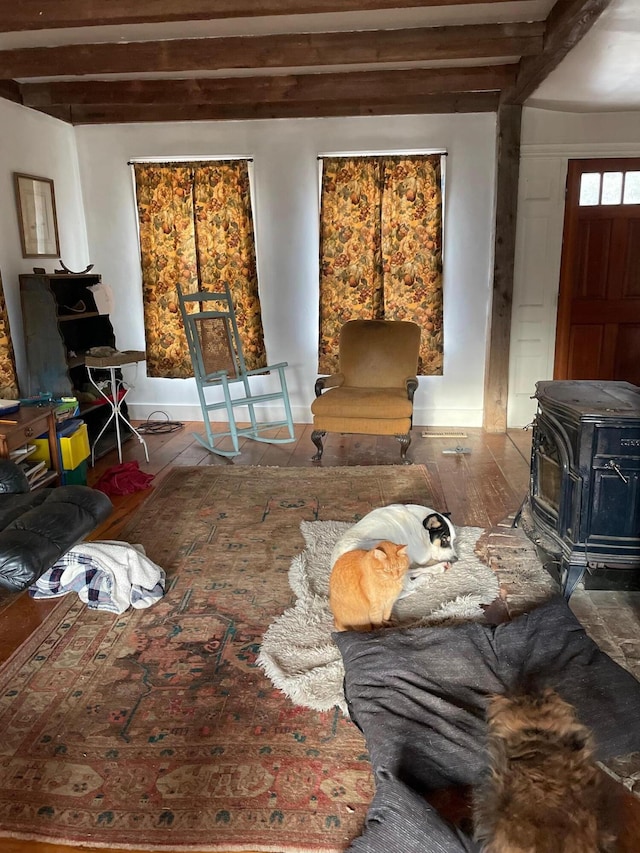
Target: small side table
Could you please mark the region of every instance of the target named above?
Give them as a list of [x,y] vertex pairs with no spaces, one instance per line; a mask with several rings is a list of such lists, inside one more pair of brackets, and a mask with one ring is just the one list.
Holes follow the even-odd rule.
[[0,422],[0,458],[9,458],[9,453],[40,435],[47,433],[49,444],[49,451],[52,468],[49,476],[41,484],[59,483],[60,470],[55,416],[54,409],[51,405],[41,406],[27,406],[23,405],[17,412],[6,415]]
[[[145,440],[124,415],[121,409],[122,404],[131,387],[116,377],[116,371],[124,365],[136,363],[146,360],[146,354],[142,351],[124,351],[105,356],[85,356],[85,364],[89,380],[111,407],[111,414],[93,443],[92,450],[92,467],[95,462],[95,449],[100,439],[111,422],[115,421],[116,438],[119,462],[122,463],[122,441],[120,424],[122,420],[143,445],[146,461],[149,462],[148,450]],[[95,381],[92,370],[107,370],[110,375],[110,395],[103,390]]]

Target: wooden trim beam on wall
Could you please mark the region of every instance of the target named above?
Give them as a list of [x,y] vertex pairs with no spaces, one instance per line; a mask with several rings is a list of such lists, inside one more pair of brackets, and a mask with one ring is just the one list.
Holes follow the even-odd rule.
[[408,57],[414,62],[535,55],[542,50],[545,24],[540,21],[528,23],[489,24],[366,31],[286,34],[188,39],[173,39],[119,43],[71,44],[53,47],[24,48],[0,51],[0,78],[18,78],[41,77],[46,68],[46,77],[110,74],[160,73],[210,71],[224,69],[318,67],[387,62],[406,63]]
[[424,8],[482,4],[493,5],[505,4],[506,0],[182,0],[178,3],[173,0],[112,0],[96,3],[85,0],[66,0],[62,2],[45,2],[41,0],[21,0],[20,3],[4,3],[0,20],[0,32],[52,29],[73,27],[165,22],[287,15],[296,15],[405,8]]
[[522,106],[501,104],[497,113],[497,148],[496,205],[494,252],[494,274],[487,358],[485,374],[483,427],[487,432],[501,433],[507,430],[507,414],[509,359],[515,251]]

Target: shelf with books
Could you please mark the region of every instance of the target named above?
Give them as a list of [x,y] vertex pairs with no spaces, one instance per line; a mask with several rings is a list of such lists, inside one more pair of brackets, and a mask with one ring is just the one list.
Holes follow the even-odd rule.
[[36,475],[32,481],[30,481],[30,490],[33,491],[54,483],[58,480],[58,476],[56,472],[50,469],[43,469],[40,473]]
[[[80,407],[80,416],[86,421],[90,443],[95,443],[111,413],[107,400],[101,399],[89,377],[87,365],[87,357],[96,371],[96,350],[106,350],[131,363],[131,354],[118,353],[114,331],[108,311],[109,299],[104,297],[109,285],[103,284],[99,274],[93,272],[78,274],[55,274],[37,273],[19,275],[27,370],[27,394],[48,393],[55,399],[72,396],[77,397]],[[111,446],[115,446],[118,439],[113,420],[104,431],[112,436]],[[108,368],[95,378],[98,383],[110,380],[110,372]],[[126,400],[121,402],[121,411],[127,416]],[[117,363],[110,358],[108,364]],[[117,378],[121,378],[120,367]]]
[[45,460],[35,460],[27,459],[18,463],[19,466],[24,473],[31,487],[42,477],[43,473],[48,473],[49,469]]
[[57,473],[49,468],[50,462],[48,455],[44,458],[40,455],[40,442],[36,443],[27,443],[10,451],[9,454],[9,459],[17,464],[24,473],[29,483],[31,491],[38,488],[46,483],[51,482],[57,477]]
[[19,463],[25,460],[38,450],[38,446],[35,444],[30,444],[28,443],[9,452],[9,459],[17,463]]

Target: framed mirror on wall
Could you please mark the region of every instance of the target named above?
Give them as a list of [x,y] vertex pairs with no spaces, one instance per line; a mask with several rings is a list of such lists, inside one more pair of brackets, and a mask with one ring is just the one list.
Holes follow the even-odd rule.
[[15,194],[23,258],[50,257],[58,258],[60,253],[53,180],[25,174],[14,173]]

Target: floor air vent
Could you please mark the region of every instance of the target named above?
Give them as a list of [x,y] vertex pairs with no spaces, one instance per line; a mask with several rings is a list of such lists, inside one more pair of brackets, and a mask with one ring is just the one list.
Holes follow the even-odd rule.
[[425,431],[421,434],[423,438],[442,438],[446,439],[455,438],[467,438],[467,432],[456,430],[438,430],[434,429]]

